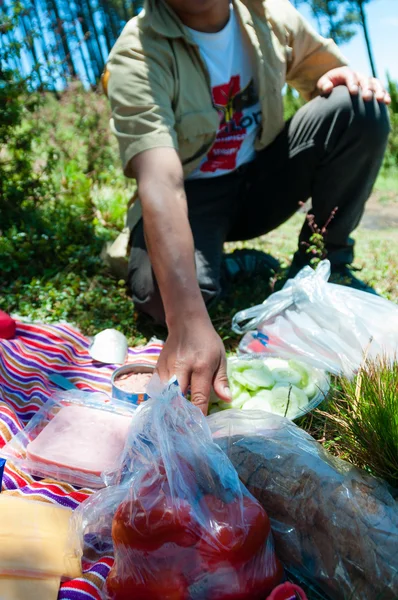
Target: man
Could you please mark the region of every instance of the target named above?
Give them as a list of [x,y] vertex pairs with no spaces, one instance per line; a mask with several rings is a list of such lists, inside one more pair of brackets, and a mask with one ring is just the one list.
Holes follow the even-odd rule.
[[[248,239],[267,233],[288,219],[310,196],[315,222],[322,227],[336,205],[338,210],[328,229],[327,248],[333,271],[349,277],[347,266],[353,261],[353,248],[349,235],[358,224],[382,161],[389,130],[386,106],[391,100],[379,81],[359,75],[350,69],[334,43],[319,36],[287,0],[214,0],[147,0],[142,14],[128,23],[110,55],[108,92],[112,108],[111,126],[118,139],[125,175],[137,178],[139,202],[135,207],[137,221],[132,229],[129,282],[136,308],[167,324],[169,334],[157,366],[162,379],[176,374],[184,391],[191,385],[192,400],[206,413],[211,386],[222,400],[230,400],[224,348],[208,316],[207,305],[219,296],[223,242]],[[282,90],[287,81],[309,101],[286,125],[283,121]],[[311,235],[308,225],[303,225],[292,273],[306,264],[305,243]]]

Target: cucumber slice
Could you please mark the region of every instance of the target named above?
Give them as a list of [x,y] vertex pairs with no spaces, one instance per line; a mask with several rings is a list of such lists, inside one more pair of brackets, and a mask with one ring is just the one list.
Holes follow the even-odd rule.
[[267,402],[260,398],[253,397],[244,404],[242,410],[246,411],[247,410],[260,410],[268,412],[273,412],[270,406]]
[[246,380],[248,389],[263,388],[270,388],[274,385],[275,381],[268,368],[263,365],[261,369],[247,369],[241,374]]
[[263,361],[258,359],[249,360],[239,359],[234,359],[230,361],[232,370],[234,371],[236,370],[241,372],[247,369],[262,369],[264,365]]
[[314,373],[313,377],[311,378],[309,384],[302,390],[305,392],[309,399],[313,399],[316,395],[320,394],[325,398],[329,390],[329,382],[328,378],[325,374],[319,373]]
[[288,361],[283,359],[270,357],[264,360],[264,364],[272,371],[277,368],[286,368],[288,364]]
[[273,399],[272,404],[273,412],[280,415],[289,417],[293,416],[302,409],[304,409],[308,404],[308,398],[302,390],[294,385],[283,384],[279,383],[272,389]]
[[313,376],[312,369],[308,368],[302,363],[293,359],[288,362],[290,368],[298,372],[301,376],[301,381],[299,387],[304,388],[309,385],[311,377]]
[[237,398],[241,393],[245,391],[243,387],[231,377],[229,382],[230,386],[231,393],[233,398]]
[[249,383],[245,376],[245,372],[234,371],[232,375],[233,380],[237,381],[246,391],[246,389],[253,390],[253,391],[257,390],[259,386],[258,385],[254,385]]
[[272,370],[272,375],[276,382],[279,383],[292,384],[297,385],[301,383],[302,378],[300,373],[295,370],[291,368],[287,365],[283,368],[276,368]]
[[317,385],[314,381],[309,382],[303,389],[304,394],[305,393],[309,400],[311,400],[316,396],[319,391],[319,389]]
[[261,400],[266,406],[267,404],[267,409],[265,409],[271,412],[272,412],[271,407],[272,407],[273,397],[272,391],[270,390],[262,389],[264,390],[260,390],[251,396],[252,399]]
[[219,406],[221,410],[234,409],[240,409],[246,401],[250,400],[251,398],[250,393],[246,391],[242,391],[240,395],[235,398],[229,403],[220,401]]

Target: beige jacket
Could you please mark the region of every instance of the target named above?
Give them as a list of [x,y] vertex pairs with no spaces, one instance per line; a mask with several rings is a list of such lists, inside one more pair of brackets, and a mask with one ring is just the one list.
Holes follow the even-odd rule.
[[[214,143],[219,122],[217,110],[213,106],[208,73],[197,47],[191,39],[189,32],[163,0],[146,0],[145,11],[128,22],[111,52],[107,67],[109,72],[108,91],[112,109],[111,127],[118,139],[125,175],[131,176],[129,162],[138,152],[157,147],[173,147],[178,151],[186,176],[198,166]],[[320,37],[287,0],[234,0],[234,6],[244,32],[255,52],[259,95],[262,111],[262,127],[256,143],[256,149],[260,150],[270,144],[284,127],[282,90],[286,82],[298,90],[307,101],[316,95],[316,83],[321,76],[333,68],[347,64],[334,42]]]
[[[188,30],[163,0],[146,0],[145,9],[140,15],[128,22],[111,52],[107,66],[106,85],[112,108],[111,127],[118,140],[124,173],[131,177],[130,160],[143,151],[157,147],[172,147],[178,151],[183,166],[184,176],[188,176],[199,165],[214,143],[219,123],[218,112],[213,105],[208,71]],[[347,64],[334,42],[318,35],[288,0],[232,0],[243,31],[254,51],[256,62],[256,76],[262,112],[262,126],[256,142],[256,149],[261,150],[272,142],[284,127],[282,90],[286,82],[295,87],[307,101],[315,96],[317,80],[329,70]],[[131,229],[140,216],[139,202],[128,216],[128,224]]]

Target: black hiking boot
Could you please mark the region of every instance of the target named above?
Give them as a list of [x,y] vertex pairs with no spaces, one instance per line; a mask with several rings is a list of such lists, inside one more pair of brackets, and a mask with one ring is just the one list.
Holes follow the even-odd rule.
[[228,284],[234,283],[238,280],[252,277],[261,276],[266,281],[272,279],[281,267],[279,261],[270,255],[254,249],[243,249],[241,250],[236,250],[232,253],[223,256],[222,271],[222,279],[223,283]]
[[[340,263],[333,263],[331,260],[331,274],[328,282],[341,285],[376,295],[378,295],[375,289],[365,282],[355,276],[354,273],[362,270],[350,264]],[[302,268],[308,265],[310,257],[302,252],[298,251],[294,256],[292,263],[288,271],[286,279],[294,278]],[[332,252],[328,257],[329,259],[333,258]]]

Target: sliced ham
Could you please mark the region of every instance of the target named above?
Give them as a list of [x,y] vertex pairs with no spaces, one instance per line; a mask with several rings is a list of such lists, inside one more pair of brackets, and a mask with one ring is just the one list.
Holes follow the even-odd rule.
[[124,447],[131,421],[131,417],[88,407],[78,406],[67,406],[62,408],[36,438],[27,445],[27,455],[29,459],[36,462],[50,464],[65,469],[71,469],[95,475],[99,475],[106,471],[110,471],[116,467]]

